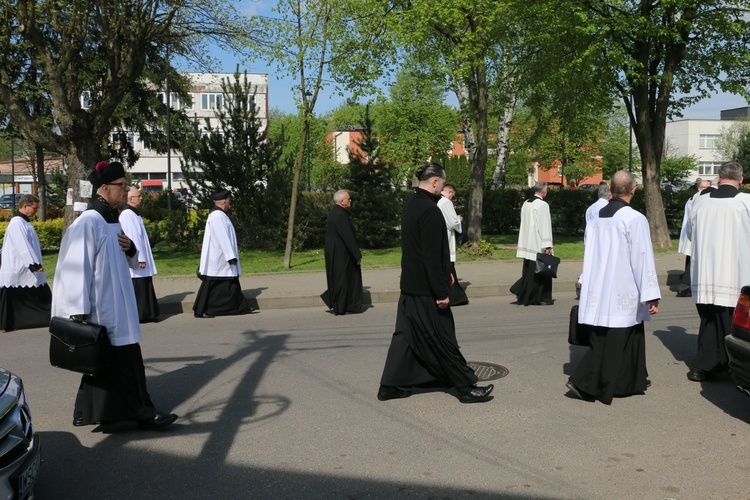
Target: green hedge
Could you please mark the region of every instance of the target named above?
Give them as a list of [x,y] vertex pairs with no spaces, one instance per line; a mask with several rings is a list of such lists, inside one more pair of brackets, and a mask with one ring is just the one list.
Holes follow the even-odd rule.
[[[44,222],[36,221],[31,221],[39,237],[42,250],[58,250],[62,237],[64,219],[60,218],[58,219],[48,220]],[[0,224],[0,239],[4,239],[6,229],[9,222],[3,220]]]

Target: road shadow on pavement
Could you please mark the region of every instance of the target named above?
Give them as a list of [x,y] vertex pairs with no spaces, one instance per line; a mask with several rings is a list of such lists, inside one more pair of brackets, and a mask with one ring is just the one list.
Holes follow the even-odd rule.
[[[42,466],[36,488],[37,498],[95,498],[99,500],[133,498],[196,499],[221,498],[272,499],[403,498],[444,498],[505,499],[510,500],[551,498],[508,491],[481,491],[477,489],[441,486],[420,483],[416,480],[407,483],[356,477],[343,473],[310,473],[276,468],[238,465],[236,460],[225,461],[220,457],[202,454],[196,457],[187,457],[187,453],[176,455],[124,445],[121,435],[116,435],[91,448],[84,446],[74,434],[66,432],[40,432],[44,449]],[[140,439],[159,438],[159,433],[137,433]],[[280,450],[281,455],[295,450]]]
[[694,356],[697,343],[697,334],[689,334],[685,328],[674,326],[668,326],[666,330],[660,329],[654,330],[653,335],[659,339],[665,347],[669,350],[676,361],[688,363]]

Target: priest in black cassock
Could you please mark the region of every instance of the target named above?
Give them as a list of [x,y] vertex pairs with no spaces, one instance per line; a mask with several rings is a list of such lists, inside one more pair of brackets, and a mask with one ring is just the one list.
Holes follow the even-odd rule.
[[30,194],[24,194],[19,199],[18,210],[11,219],[6,229],[2,249],[2,261],[0,265],[0,329],[8,331],[18,329],[34,328],[48,326],[50,319],[51,293],[42,262],[41,248],[38,236],[30,221],[39,208],[39,198]]
[[429,163],[417,169],[415,175],[419,182],[414,194],[404,206],[402,217],[402,254],[400,290],[395,329],[388,352],[377,397],[382,401],[411,396],[411,387],[437,384],[457,390],[460,403],[471,403],[487,401],[494,386],[477,387],[478,378],[461,353],[457,341],[448,290],[453,281],[445,221],[437,205],[445,180],[445,172],[439,164]]
[[131,189],[128,194],[127,204],[122,211],[119,218],[123,231],[133,242],[136,248],[136,259],[139,267],[130,269],[131,276],[138,306],[139,321],[143,323],[148,322],[158,322],[160,313],[159,307],[153,284],[153,277],[157,272],[151,249],[149,238],[142,218],[138,209],[142,201],[142,195],[137,189]]
[[145,369],[140,345],[141,333],[135,296],[129,270],[137,266],[136,249],[131,240],[123,233],[118,220],[118,206],[126,202],[129,189],[122,164],[118,162],[99,162],[89,177],[96,194],[88,210],[84,211],[68,228],[62,240],[55,275],[51,315],[66,318],[72,317],[105,326],[111,344],[112,364],[105,373],[97,377],[83,375],[75,402],[73,425],[78,426],[126,421],[136,421],[139,428],[145,430],[157,430],[172,424],[178,415],[156,411],[147,389]]
[[618,171],[612,178],[611,192],[612,198],[586,226],[584,244],[584,258],[578,323],[591,326],[589,337],[591,346],[574,370],[566,385],[573,395],[584,400],[598,400],[609,406],[614,398],[644,393],[648,386],[645,347],[644,322],[659,310],[660,292],[648,221],[644,215],[629,206],[636,189],[635,177],[627,171]]
[[235,229],[227,213],[231,205],[231,193],[227,190],[219,190],[212,197],[214,204],[207,218],[198,273],[202,281],[196,296],[193,308],[195,318],[212,318],[218,315],[234,315],[250,313],[251,309],[244,296],[239,281],[241,269]]
[[324,248],[326,269],[327,289],[321,296],[326,305],[336,315],[343,315],[348,312],[357,313],[362,311],[363,299],[363,291],[361,267],[361,255],[348,211],[351,204],[351,200],[349,192],[345,190],[338,190],[334,195],[333,199],[335,204],[328,216],[326,228],[326,236]]

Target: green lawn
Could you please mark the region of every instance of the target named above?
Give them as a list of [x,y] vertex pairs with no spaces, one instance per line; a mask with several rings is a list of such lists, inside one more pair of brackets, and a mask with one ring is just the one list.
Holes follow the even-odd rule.
[[[241,262],[244,273],[262,273],[316,271],[321,271],[325,269],[323,250],[319,249],[292,253],[292,269],[283,268],[284,251],[269,251],[253,250],[241,252]],[[194,276],[199,262],[200,256],[199,252],[169,251],[157,251],[154,254],[159,276]],[[484,235],[484,239],[494,246],[493,255],[479,257],[463,253],[463,249],[459,249],[457,260],[461,262],[480,260],[511,260],[515,258],[517,235]],[[363,250],[363,269],[372,269],[400,266],[400,247],[386,249]],[[566,237],[556,237],[554,249],[557,256],[564,260],[581,260],[583,256],[583,247],[582,238]],[[57,252],[44,252],[43,261],[49,279],[53,278],[57,260]],[[678,241],[673,240],[672,247],[666,250],[656,250],[661,253],[674,252]]]

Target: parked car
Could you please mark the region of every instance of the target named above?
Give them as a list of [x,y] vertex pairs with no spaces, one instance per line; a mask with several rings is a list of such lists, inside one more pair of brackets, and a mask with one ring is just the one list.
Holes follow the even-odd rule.
[[15,195],[15,209],[18,208],[18,203],[22,195],[21,193],[17,193],[14,195],[12,194],[4,194],[0,196],[0,208],[5,209],[13,209],[14,207],[13,199]]
[[729,368],[735,381],[738,383],[737,388],[746,394],[750,396],[750,286],[743,286],[734,314],[733,319],[732,333],[725,338],[725,343],[729,359]]
[[40,441],[34,429],[28,403],[21,379],[6,370],[0,368],[0,499],[17,499],[22,500],[33,497],[34,487],[37,479],[41,461]]

